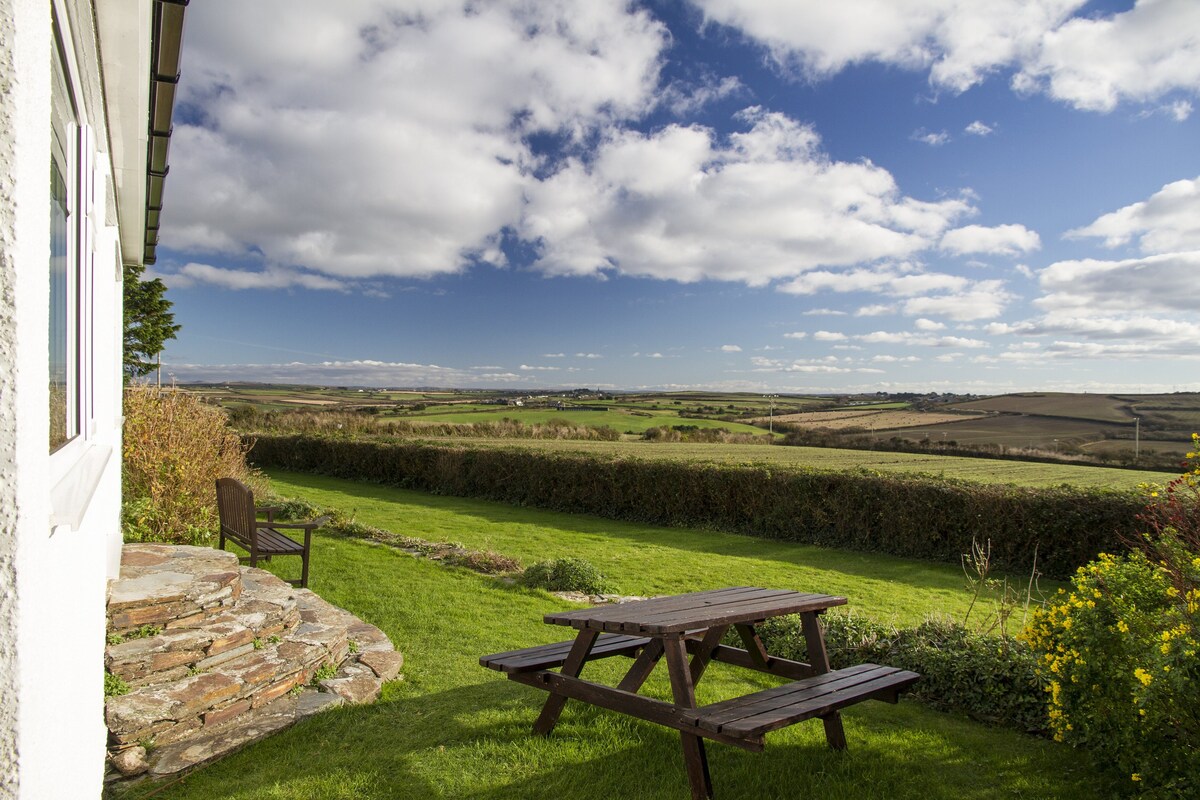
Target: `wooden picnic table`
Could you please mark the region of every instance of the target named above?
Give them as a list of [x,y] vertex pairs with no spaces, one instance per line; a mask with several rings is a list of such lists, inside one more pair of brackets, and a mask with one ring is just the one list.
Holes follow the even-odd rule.
[[[506,673],[509,678],[551,693],[532,729],[538,734],[550,734],[567,700],[576,699],[679,730],[692,797],[701,800],[714,796],[703,742],[705,738],[761,752],[766,733],[813,717],[823,720],[828,745],[839,750],[846,747],[839,709],[872,698],[895,703],[900,692],[919,679],[918,673],[870,664],[831,671],[819,617],[826,609],[847,603],[844,597],[751,587],[736,587],[546,614],[544,622],[577,628],[575,640],[483,656],[480,665]],[[790,679],[785,684],[698,708],[694,689],[711,661],[719,661]],[[771,617],[799,613],[809,661],[800,662],[769,655],[754,626]],[[587,662],[614,656],[633,657],[633,664],[615,688],[578,677]],[[674,703],[636,694],[664,655]],[[721,644],[730,627],[737,632],[744,649]]]

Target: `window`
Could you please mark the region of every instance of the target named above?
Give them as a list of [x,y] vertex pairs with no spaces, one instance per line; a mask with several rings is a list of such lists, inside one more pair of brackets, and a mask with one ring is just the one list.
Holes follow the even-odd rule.
[[56,49],[52,57],[52,130],[50,176],[50,249],[49,270],[50,292],[49,323],[49,409],[50,424],[49,447],[53,452],[79,434],[79,384],[77,371],[78,337],[73,312],[78,303],[78,270],[73,268],[70,229],[75,220],[71,208],[74,193],[68,190],[71,176],[68,155],[75,149],[72,145],[75,131],[74,115],[61,58]]
[[91,317],[89,304],[92,296],[91,241],[89,215],[92,203],[91,141],[89,127],[80,124],[60,39],[56,36],[57,47],[52,51],[50,197],[48,369],[49,373],[49,451],[55,452],[82,435],[93,404],[85,389],[90,381]]

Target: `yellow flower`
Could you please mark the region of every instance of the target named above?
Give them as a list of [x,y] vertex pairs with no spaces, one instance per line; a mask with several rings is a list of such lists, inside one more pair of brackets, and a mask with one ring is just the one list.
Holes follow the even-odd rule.
[[1135,677],[1145,686],[1149,686],[1153,679],[1152,675],[1146,670],[1140,667],[1134,670]]
[[1118,620],[1117,625],[1118,630],[1122,633],[1129,633],[1129,627],[1124,620]]
[[1131,781],[1138,782],[1142,779],[1139,773],[1132,773],[1131,777]]

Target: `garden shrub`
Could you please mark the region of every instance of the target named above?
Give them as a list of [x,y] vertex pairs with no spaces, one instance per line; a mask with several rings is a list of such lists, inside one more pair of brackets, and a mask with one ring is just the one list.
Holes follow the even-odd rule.
[[187,392],[135,386],[124,391],[125,424],[123,429],[122,516],[125,541],[149,541],[199,545],[211,544],[218,530],[215,481],[220,477],[233,477],[254,483],[254,477],[245,462],[246,446],[228,424],[224,411]]
[[261,435],[250,454],[255,464],[461,496],[473,496],[518,505],[670,526],[709,528],[776,539],[958,563],[974,540],[991,540],[992,569],[1029,574],[1036,549],[1038,570],[1046,577],[1064,579],[1101,551],[1120,547],[1120,536],[1133,534],[1143,504],[1137,493],[1069,487],[1036,488],[976,483],[932,476],[860,470],[779,469],[767,466],[698,463],[505,448],[473,448],[469,445],[403,441],[396,442],[329,437]]
[[[1013,637],[984,635],[948,620],[929,620],[917,626],[901,628],[846,614],[828,614],[823,617],[826,645],[832,667],[838,669],[864,663],[874,663],[918,672],[923,676],[905,695],[940,710],[960,712],[985,723],[1013,727],[1026,732],[1046,731],[1047,720],[1042,683],[1036,668],[1036,657],[1026,644]],[[798,615],[768,620],[757,627],[770,654],[807,662],[807,653]]]
[[597,567],[585,559],[573,557],[565,557],[536,563],[524,571],[521,580],[525,585],[552,591],[579,592],[587,594],[605,594],[613,590]]
[[1105,554],[1077,571],[1070,584],[1051,605],[1035,614],[1027,633],[1047,685],[1050,723],[1056,739],[1083,746],[1098,754],[1098,761],[1115,772],[1119,784],[1148,797],[1195,797],[1200,791],[1200,762],[1195,751],[1200,739],[1200,494],[1196,452],[1188,454],[1194,469],[1162,490],[1154,488],[1142,520],[1149,530],[1130,542],[1135,548],[1121,555]]

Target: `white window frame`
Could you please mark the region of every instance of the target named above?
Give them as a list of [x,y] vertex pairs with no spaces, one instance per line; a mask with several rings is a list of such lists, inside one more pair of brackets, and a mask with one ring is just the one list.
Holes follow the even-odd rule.
[[67,522],[75,529],[88,505],[98,474],[110,455],[107,448],[100,454],[94,446],[96,433],[94,382],[94,315],[96,198],[95,135],[87,120],[78,64],[73,47],[74,40],[62,0],[54,0],[52,7],[52,57],[58,60],[65,81],[73,119],[68,119],[66,140],[63,144],[66,172],[63,176],[67,193],[67,391],[75,396],[75,434],[49,453],[49,481],[52,488],[52,527]]

